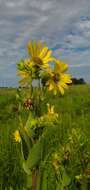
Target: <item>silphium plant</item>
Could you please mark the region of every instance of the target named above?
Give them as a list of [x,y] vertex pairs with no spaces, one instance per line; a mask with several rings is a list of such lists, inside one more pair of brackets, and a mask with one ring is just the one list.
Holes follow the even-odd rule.
[[[37,41],[30,41],[27,45],[28,54],[28,58],[20,61],[17,66],[18,70],[18,74],[21,78],[20,82],[20,86],[24,87],[17,95],[19,102],[19,104],[23,106],[28,111],[28,115],[27,120],[23,123],[23,119],[20,114],[21,112],[22,106],[19,106],[19,125],[18,129],[14,132],[14,137],[17,142],[21,143],[22,163],[23,168],[27,175],[27,180],[26,189],[31,190],[29,189],[36,190],[43,190],[52,189],[49,182],[49,169],[55,179],[55,189],[59,190],[59,183],[61,183],[62,190],[68,185],[70,181],[67,176],[64,168],[61,169],[63,177],[63,182],[58,181],[58,175],[59,177],[58,169],[60,166],[60,162],[57,153],[54,154],[55,151],[53,147],[49,150],[48,149],[47,135],[50,134],[53,129],[57,124],[60,117],[55,111],[54,105],[52,105],[48,102],[46,98],[46,94],[50,91],[56,96],[59,92],[62,96],[64,94],[64,90],[68,88],[68,84],[72,83],[70,74],[67,74],[66,72],[69,66],[62,61],[56,58],[52,54],[52,50],[49,50],[45,44],[40,41],[36,42]],[[53,62],[54,64],[54,68],[49,64]],[[23,99],[22,95],[26,91]]]

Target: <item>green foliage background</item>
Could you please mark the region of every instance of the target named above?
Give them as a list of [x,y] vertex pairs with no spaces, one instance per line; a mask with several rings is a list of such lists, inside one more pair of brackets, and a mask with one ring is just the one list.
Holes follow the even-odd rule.
[[[58,96],[57,98],[52,95],[47,94],[46,98],[51,104],[55,104],[55,110],[56,112],[60,112],[60,121],[58,125],[54,128],[53,129],[51,135],[48,135],[49,133],[49,129],[47,132],[48,151],[51,145],[53,145],[53,150],[57,150],[58,153],[58,151],[60,146],[66,146],[68,137],[73,134],[71,132],[73,128],[76,129],[77,133],[81,135],[81,137],[80,141],[84,142],[84,146],[81,151],[82,152],[78,153],[78,148],[80,145],[80,143],[77,146],[73,145],[72,158],[73,156],[72,163],[71,162],[69,166],[69,171],[72,176],[77,175],[78,175],[80,171],[79,172],[81,161],[81,156],[83,152],[86,156],[87,151],[90,156],[90,85],[84,85],[78,86],[80,85],[77,86],[72,86],[69,91],[65,93],[66,94],[62,97]],[[22,190],[25,184],[25,174],[22,169],[21,162],[20,157],[21,159],[20,152],[20,146],[14,141],[13,134],[15,130],[18,126],[18,115],[17,104],[15,95],[16,93],[16,89],[0,89],[0,190],[4,190],[4,186],[8,188],[11,186],[16,190]],[[23,114],[24,120],[25,122],[27,117],[27,112],[26,110]],[[53,177],[53,170],[50,178],[51,180],[51,184],[54,184]],[[73,187],[69,187],[69,189],[74,189]],[[79,189],[76,186],[77,190]],[[49,169],[48,167],[48,171],[49,173]],[[44,111],[43,109],[42,112]]]

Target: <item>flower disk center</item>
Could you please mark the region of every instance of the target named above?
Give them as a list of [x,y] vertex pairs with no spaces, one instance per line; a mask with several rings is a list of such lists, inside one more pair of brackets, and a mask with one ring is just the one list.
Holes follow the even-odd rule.
[[36,64],[41,65],[43,64],[42,60],[38,57],[34,57],[33,59]]
[[53,78],[54,82],[58,82],[60,79],[60,77],[58,73],[54,74]]

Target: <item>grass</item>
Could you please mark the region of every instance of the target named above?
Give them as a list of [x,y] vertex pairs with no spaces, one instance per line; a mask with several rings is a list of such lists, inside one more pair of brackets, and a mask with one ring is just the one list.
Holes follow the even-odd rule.
[[13,108],[15,105],[15,94],[16,90],[10,89],[0,89],[0,190],[3,190],[7,185],[7,187],[11,185],[15,187],[16,189],[23,185],[24,178],[24,174],[21,168],[19,146],[17,150],[17,147],[18,145],[14,142],[13,135],[14,132],[18,125],[17,115],[14,111]]
[[[14,190],[18,190],[22,189],[24,183],[25,175],[21,167],[20,156],[19,149],[20,149],[19,145],[16,144],[13,138],[13,134],[15,130],[18,126],[18,113],[16,109],[16,100],[15,96],[16,92],[16,89],[7,89],[1,88],[0,91],[0,190],[4,190],[4,186],[12,186],[16,189]],[[79,129],[82,131],[88,141],[86,149],[90,152],[89,148],[90,146],[90,85],[76,85],[78,86],[74,86],[70,87],[69,91],[67,91],[63,97],[58,96],[57,98],[53,97],[53,95],[49,97],[48,95],[48,102],[50,102],[56,105],[55,110],[60,113],[60,118],[61,124],[60,131],[58,127],[58,136],[61,142],[61,143],[65,143],[65,139],[67,138],[67,133],[71,131],[73,127],[74,128],[78,130]],[[18,145],[18,150],[17,148]]]

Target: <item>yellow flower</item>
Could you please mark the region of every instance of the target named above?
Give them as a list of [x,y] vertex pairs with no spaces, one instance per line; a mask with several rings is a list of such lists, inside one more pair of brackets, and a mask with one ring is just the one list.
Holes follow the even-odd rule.
[[54,116],[54,117],[58,117],[58,114],[54,112],[54,105],[51,106],[50,104],[47,104],[48,110],[48,114]]
[[68,84],[72,83],[71,78],[72,77],[68,74],[67,74],[63,72],[67,71],[68,67],[68,65],[59,60],[56,60],[56,64],[55,65],[54,70],[53,72],[49,72],[49,79],[46,84],[48,87],[50,92],[51,91],[53,90],[55,95],[57,94],[57,90],[58,91],[63,95],[64,93],[64,89],[67,89],[68,88]]
[[23,78],[18,82],[22,85],[26,85],[31,83],[33,79],[37,79],[36,78],[34,70],[33,63],[30,59],[26,59],[21,61],[20,62],[18,65],[18,75],[21,77]]
[[41,69],[45,69],[50,68],[50,65],[47,63],[55,61],[55,58],[51,57],[52,53],[52,50],[49,50],[47,46],[44,44],[40,42],[42,41],[35,42],[37,41],[30,41],[27,46],[28,50],[28,52],[32,61],[34,65],[35,66],[40,68]]
[[54,106],[50,106],[50,104],[47,104],[48,110],[49,115],[50,114],[54,114]]
[[81,180],[82,179],[82,175],[81,174],[74,177],[78,180]]
[[58,171],[59,165],[59,161],[57,160],[53,160],[52,164],[56,171],[57,169]]
[[21,141],[21,139],[20,134],[18,130],[17,129],[14,133],[14,137],[15,141],[20,143]]
[[17,66],[18,66],[18,70],[23,71],[30,71],[32,69],[33,65],[32,61],[29,59],[24,59],[26,60],[21,60]]
[[53,156],[52,164],[56,171],[57,169],[58,171],[58,169],[60,165],[60,159],[57,153],[56,152]]
[[21,61],[20,62],[18,65],[18,75],[23,78],[19,81],[21,84],[28,84],[28,81],[29,83],[32,76],[32,80],[34,76],[33,75],[33,64],[31,60],[30,59],[26,59]]

